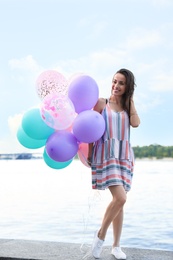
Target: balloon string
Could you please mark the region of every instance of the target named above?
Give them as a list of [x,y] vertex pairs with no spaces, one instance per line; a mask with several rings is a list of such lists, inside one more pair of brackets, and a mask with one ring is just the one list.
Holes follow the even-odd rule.
[[[88,209],[87,214],[83,215],[83,226],[84,224],[83,238],[84,242],[82,243],[80,247],[80,251],[86,254],[83,257],[83,259],[87,259],[92,256],[91,247],[92,246],[85,243],[85,239],[89,224],[90,220],[91,216],[92,218],[91,212],[92,214],[92,209],[96,209],[97,205],[98,199],[101,200],[101,195],[99,191],[94,191],[94,194],[92,189],[91,193],[88,198]],[[87,248],[87,250],[84,249],[84,246],[88,247]]]

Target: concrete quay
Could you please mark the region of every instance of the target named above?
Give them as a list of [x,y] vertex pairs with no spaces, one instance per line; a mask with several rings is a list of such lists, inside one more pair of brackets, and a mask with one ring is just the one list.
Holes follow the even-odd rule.
[[[0,260],[43,260],[81,260],[83,259],[88,260],[92,260],[94,259],[91,255],[89,247],[83,246],[81,250],[81,244],[69,243],[50,242],[44,241],[21,240],[9,239],[0,239]],[[155,250],[146,249],[128,248],[122,248],[127,255],[127,260],[173,260],[173,251]],[[100,260],[115,260],[115,257],[110,254],[111,248],[110,246],[104,246],[102,254]]]

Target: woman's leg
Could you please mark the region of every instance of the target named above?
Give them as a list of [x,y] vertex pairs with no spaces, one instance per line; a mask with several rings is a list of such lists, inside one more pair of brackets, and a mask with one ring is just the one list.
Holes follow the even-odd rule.
[[98,233],[98,237],[102,240],[104,240],[107,232],[107,230],[111,223],[112,222],[116,219],[116,217],[120,214],[120,219],[118,216],[117,221],[120,221],[121,224],[122,218],[122,213],[119,212],[122,210],[122,209],[126,201],[126,193],[123,186],[110,186],[109,189],[112,195],[112,200],[110,204],[108,206],[105,213],[102,223],[101,227]]
[[123,208],[122,208],[117,216],[113,221],[112,223],[113,227],[113,232],[114,240],[113,247],[119,247],[120,245],[120,239],[122,230],[123,222]]

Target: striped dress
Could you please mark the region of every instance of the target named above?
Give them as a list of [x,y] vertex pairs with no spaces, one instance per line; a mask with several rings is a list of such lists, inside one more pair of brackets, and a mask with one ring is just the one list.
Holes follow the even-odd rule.
[[134,162],[134,156],[132,148],[129,141],[130,136],[129,129],[129,119],[128,115],[126,111],[118,112],[111,110],[108,102],[102,112],[102,115],[104,119],[106,124],[105,131],[103,135],[99,140],[95,142],[93,147],[92,154],[91,166],[92,172],[92,189],[104,190],[110,186],[117,185],[122,185],[126,191],[130,191],[133,174]]

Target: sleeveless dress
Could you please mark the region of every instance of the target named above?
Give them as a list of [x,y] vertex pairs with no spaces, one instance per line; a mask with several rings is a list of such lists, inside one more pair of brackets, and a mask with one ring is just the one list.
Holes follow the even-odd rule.
[[104,190],[110,186],[117,185],[122,185],[127,193],[130,189],[133,175],[134,163],[134,155],[133,150],[130,143],[130,132],[129,117],[126,111],[118,112],[113,111],[110,107],[108,102],[105,107],[101,113],[105,121],[105,131],[102,137],[94,143],[92,153],[91,165],[92,175],[92,189]]

